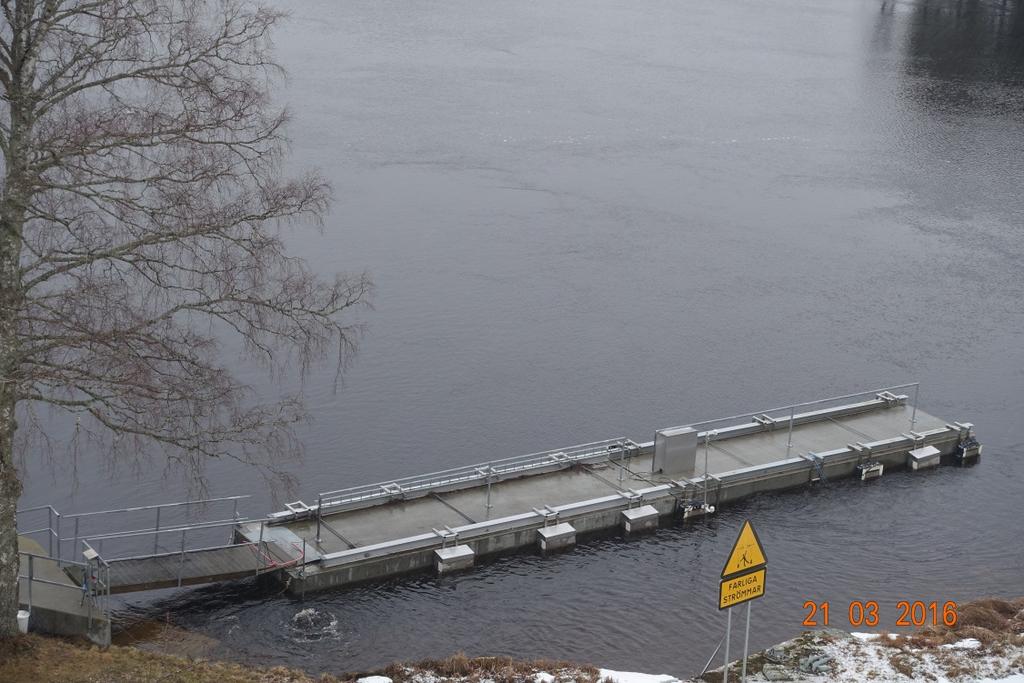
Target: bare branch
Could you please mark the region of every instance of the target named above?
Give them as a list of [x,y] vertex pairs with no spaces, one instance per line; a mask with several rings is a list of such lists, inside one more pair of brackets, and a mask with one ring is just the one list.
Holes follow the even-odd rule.
[[[315,361],[331,355],[340,374],[354,351],[362,328],[346,320],[349,310],[367,304],[373,286],[365,274],[322,279],[285,252],[283,231],[302,224],[323,225],[330,189],[316,173],[282,179],[287,113],[272,106],[269,91],[282,72],[272,59],[270,33],[283,15],[247,0],[0,0],[0,145],[5,161],[0,227],[10,238],[0,250],[0,278],[13,296],[0,303],[0,369],[32,426],[36,404],[73,414],[82,422],[76,435],[103,439],[116,451],[153,448],[194,477],[201,475],[204,458],[234,458],[284,477],[279,458],[300,449],[292,430],[307,417],[298,396],[267,404],[236,380],[224,365],[224,351],[238,347],[276,376],[290,368],[306,373]],[[12,324],[13,336],[3,337],[4,319]]]

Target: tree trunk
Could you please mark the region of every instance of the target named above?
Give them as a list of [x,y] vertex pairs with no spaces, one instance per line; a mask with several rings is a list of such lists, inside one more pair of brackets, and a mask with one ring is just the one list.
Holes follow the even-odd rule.
[[15,217],[19,214],[8,199],[12,189],[8,174],[8,198],[0,206],[0,639],[16,634],[19,593],[18,573],[19,565],[16,510],[22,489],[14,464],[14,435],[17,425],[15,417],[17,394],[18,359],[17,316],[20,300],[21,283],[19,269],[20,237],[20,224]]
[[14,466],[14,435],[16,427],[15,413],[18,365],[17,314],[20,285],[18,254],[18,239],[13,233],[15,226],[10,222],[9,203],[5,202],[0,211],[0,639],[17,633],[16,613],[18,609],[19,591],[18,578],[19,564],[16,511],[22,487]]
[[[6,174],[0,206],[0,639],[17,634],[17,614],[19,599],[19,564],[16,511],[22,488],[14,463],[14,436],[17,425],[15,416],[20,372],[21,348],[18,332],[18,320],[23,300],[21,269],[22,232],[24,225],[29,189],[26,172],[28,132],[30,128],[22,97],[23,89],[19,84],[9,91],[11,124],[6,153]],[[19,17],[27,3],[18,5]]]
[[13,465],[14,404],[13,395],[14,389],[11,384],[0,380],[0,463],[0,640],[17,634],[16,614],[19,602],[19,584],[18,580],[19,566],[18,543],[15,513],[21,491],[21,485]]

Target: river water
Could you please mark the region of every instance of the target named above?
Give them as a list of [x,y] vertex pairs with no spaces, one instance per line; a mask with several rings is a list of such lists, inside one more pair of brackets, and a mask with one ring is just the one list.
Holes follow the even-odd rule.
[[[906,381],[922,382],[921,407],[946,419],[975,422],[986,450],[981,466],[757,497],[694,527],[664,529],[642,540],[599,539],[558,557],[508,556],[451,579],[416,576],[294,600],[251,582],[131,598],[126,614],[171,614],[171,621],[219,640],[214,656],[337,672],[456,652],[566,658],[619,669],[690,674],[701,667],[723,635],[725,617],[715,609],[718,573],[743,518],[754,520],[769,556],[768,596],[754,604],[750,644],[760,648],[800,632],[805,600],[831,601],[832,625],[845,626],[848,601],[878,600],[884,625],[893,625],[897,600],[961,600],[987,595],[1019,596],[1024,575],[1020,509],[1024,446],[1024,7],[1018,2],[743,0],[563,1],[279,0],[294,15],[277,37],[278,55],[287,69],[295,164],[320,167],[334,184],[336,201],[324,233],[295,232],[292,249],[323,272],[369,269],[379,287],[360,353],[337,393],[330,366],[317,370],[303,384],[317,420],[304,430],[306,457],[288,466],[298,477],[298,492],[270,491],[257,474],[220,462],[210,467],[211,494],[253,493],[252,515],[323,490],[616,436],[649,441],[655,428]],[[107,471],[86,453],[79,459],[76,488],[64,467],[32,459],[24,505],[50,502],[67,512],[176,499],[183,489],[159,469]],[[267,396],[277,388],[240,361],[239,372]]]

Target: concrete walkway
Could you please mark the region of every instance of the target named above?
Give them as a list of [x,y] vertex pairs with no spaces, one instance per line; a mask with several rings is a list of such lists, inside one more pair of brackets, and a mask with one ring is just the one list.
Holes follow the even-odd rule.
[[[70,578],[54,559],[48,559],[46,550],[32,538],[19,535],[19,552],[35,554],[29,567],[29,556],[21,555],[19,598],[21,608],[31,612],[29,630],[56,635],[83,636],[102,646],[110,645],[110,626],[109,619],[97,611],[85,597],[82,588]],[[30,571],[36,581],[29,582]]]

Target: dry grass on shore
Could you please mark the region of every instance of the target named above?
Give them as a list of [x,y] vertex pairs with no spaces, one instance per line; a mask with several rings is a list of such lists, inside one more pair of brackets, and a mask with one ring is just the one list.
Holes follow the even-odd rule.
[[7,642],[0,641],[0,683],[340,683],[371,675],[387,676],[397,683],[433,681],[456,681],[471,683],[486,680],[496,683],[521,683],[534,680],[537,671],[550,672],[556,681],[572,679],[578,683],[597,683],[600,674],[596,668],[549,660],[521,661],[506,657],[489,657],[471,658],[461,653],[444,659],[427,660],[410,664],[395,664],[374,672],[345,674],[341,678],[325,674],[317,677],[305,672],[279,667],[264,669],[144,651],[132,647],[112,646],[106,650],[76,641],[30,634]]
[[1024,646],[1024,597],[1009,601],[995,598],[985,598],[960,605],[958,609],[958,618],[955,627],[928,626],[913,634],[908,635],[896,634],[892,638],[888,633],[878,641],[894,649],[909,647],[924,650],[934,649],[966,639],[975,639],[988,651],[998,654],[1007,648]]
[[45,637],[30,634],[10,641],[0,641],[0,683],[214,683],[334,683],[340,679],[327,676],[318,679],[303,672],[283,668],[259,669],[228,663],[190,660],[175,656],[145,652],[134,648],[113,646],[105,650],[92,646],[57,638]]
[[555,681],[573,681],[577,683],[599,683],[600,671],[593,666],[579,665],[564,661],[545,660],[517,660],[510,657],[484,657],[472,658],[460,653],[444,659],[419,661],[413,664],[394,664],[372,674],[358,674],[354,676],[379,675],[388,677],[395,683],[422,683],[426,681],[456,681],[460,683],[478,683],[482,681],[497,683],[521,683],[534,680],[538,672],[544,672],[552,676]]

